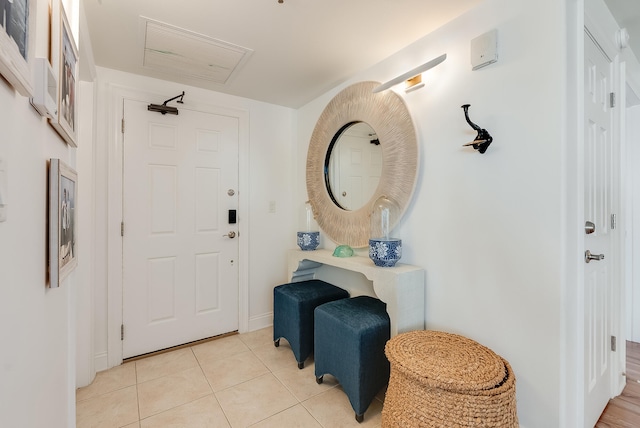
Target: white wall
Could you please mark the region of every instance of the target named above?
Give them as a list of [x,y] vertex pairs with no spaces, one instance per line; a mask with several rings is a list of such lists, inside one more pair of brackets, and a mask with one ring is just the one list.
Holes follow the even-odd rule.
[[[248,206],[244,211],[241,205],[238,215],[248,233],[240,236],[241,255],[240,266],[241,281],[246,281],[248,290],[246,329],[252,330],[272,325],[272,288],[286,279],[286,250],[295,246],[296,240],[292,218],[295,214],[293,203],[295,186],[291,166],[296,158],[296,148],[293,144],[295,129],[295,111],[291,109],[187,86],[98,67],[98,133],[95,157],[96,195],[96,283],[94,291],[95,305],[95,325],[94,348],[96,369],[102,370],[116,363],[107,353],[109,340],[114,340],[109,334],[108,315],[109,288],[118,272],[110,272],[107,265],[109,254],[108,241],[110,231],[107,225],[120,224],[120,218],[110,211],[109,198],[119,197],[120,192],[108,178],[114,166],[109,163],[113,156],[113,147],[118,144],[110,135],[120,138],[112,130],[119,125],[120,117],[109,116],[113,107],[110,94],[114,87],[158,95],[151,102],[159,102],[185,90],[184,105],[204,105],[244,111],[249,116],[248,141],[240,155],[240,193],[246,195]],[[275,213],[268,212],[272,201],[275,205]],[[111,237],[115,243],[119,242],[119,236]],[[119,319],[115,327],[119,328]]]
[[95,225],[94,198],[95,194],[93,190],[95,181],[93,173],[94,163],[94,132],[93,121],[94,99],[94,84],[89,82],[79,82],[78,96],[80,105],[84,106],[80,119],[83,126],[79,129],[79,146],[76,151],[76,166],[78,175],[80,179],[78,185],[78,208],[82,214],[78,219],[78,228],[81,232],[78,238],[78,253],[83,256],[77,267],[76,278],[79,285],[74,303],[76,328],[76,345],[75,362],[76,386],[84,386],[89,384],[93,381],[96,371],[94,361],[93,335],[94,331],[94,282],[95,250],[94,245]]
[[[76,167],[76,150],[68,147],[47,122],[31,107],[28,98],[20,96],[0,77],[0,155],[8,164],[8,219],[0,224],[0,283],[2,291],[0,302],[0,341],[2,348],[0,355],[0,427],[75,427],[75,406],[76,302],[79,288],[85,285],[79,280],[78,268],[54,290],[46,287],[47,262],[47,159],[59,158],[72,167]],[[37,2],[36,23],[30,41],[35,43],[35,56],[47,56],[49,43],[48,14],[48,2]],[[77,16],[77,0],[64,1],[69,16]],[[79,266],[87,262],[83,255],[78,254]],[[79,219],[85,214],[79,206]],[[77,20],[71,26],[77,30]],[[84,106],[79,102],[79,111]]]
[[[562,177],[564,166],[566,83],[566,29],[564,1],[547,0],[536,2],[505,0],[490,0],[473,10],[300,109],[299,116],[298,201],[306,200],[304,161],[313,126],[327,103],[345,85],[363,80],[375,80],[383,82],[443,53],[449,55],[444,63],[423,75],[426,87],[408,94],[397,88],[412,113],[417,129],[421,154],[420,171],[414,200],[394,235],[403,239],[403,262],[426,268],[426,328],[463,334],[493,349],[512,363],[517,379],[518,410],[521,424],[528,427],[560,427],[562,400],[562,365],[563,215]],[[471,72],[469,57],[470,39],[497,27],[500,61],[484,69]],[[476,135],[465,121],[461,104],[470,104],[470,119],[490,132],[495,141],[483,155],[461,146]]]
[[631,276],[630,287],[627,291],[626,299],[628,319],[627,320],[627,339],[640,343],[640,195],[640,169],[636,167],[640,164],[640,105],[627,109],[627,151],[628,155],[627,159],[630,178],[630,186],[629,193],[631,197],[630,205],[632,209],[628,212],[632,217],[632,228],[631,247],[632,245]]
[[0,224],[0,282],[3,294],[0,303],[0,341],[2,348],[0,355],[0,426],[26,427],[47,426],[74,426],[75,414],[69,416],[70,405],[75,405],[75,372],[68,367],[68,361],[74,358],[75,341],[68,326],[75,318],[72,302],[78,285],[74,271],[56,290],[46,288],[47,260],[47,159],[57,158],[74,167],[73,152],[30,105],[28,99],[19,95],[4,81],[0,81],[0,127],[2,134],[0,141],[0,157],[4,158],[8,166],[8,206],[7,221]]

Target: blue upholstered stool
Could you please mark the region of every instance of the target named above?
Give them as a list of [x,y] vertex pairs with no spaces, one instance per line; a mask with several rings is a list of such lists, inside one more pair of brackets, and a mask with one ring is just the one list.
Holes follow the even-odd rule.
[[318,305],[328,302],[349,297],[348,291],[323,281],[316,279],[279,285],[274,288],[274,314],[273,329],[274,345],[278,348],[280,338],[285,338],[290,344],[300,369],[304,368],[304,362],[313,351],[314,341],[314,310]]
[[331,302],[318,306],[315,311],[315,349],[314,353],[316,382],[322,383],[324,374],[330,374],[336,377],[346,393],[355,412],[356,421],[361,422],[367,409],[376,395],[389,382],[390,365],[384,353],[385,344],[390,338],[390,320],[384,303],[378,299],[366,296],[358,297]]

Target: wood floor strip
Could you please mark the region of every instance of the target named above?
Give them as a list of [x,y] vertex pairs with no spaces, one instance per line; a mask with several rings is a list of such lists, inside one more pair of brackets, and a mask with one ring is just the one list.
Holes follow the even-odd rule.
[[640,427],[640,383],[636,381],[640,378],[640,343],[627,342],[627,367],[626,371],[627,377],[627,383],[621,395],[610,400],[595,427],[596,428],[635,428]]
[[597,428],[611,427],[620,428],[637,428],[640,424],[640,414],[620,406],[619,403],[612,400],[605,409],[605,411],[596,425]]

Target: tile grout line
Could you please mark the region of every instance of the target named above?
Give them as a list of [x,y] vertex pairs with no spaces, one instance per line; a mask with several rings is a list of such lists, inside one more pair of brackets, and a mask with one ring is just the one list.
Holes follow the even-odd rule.
[[[146,418],[142,418],[139,412],[139,422],[156,416],[161,414],[178,408],[185,405],[190,404],[203,398],[211,395],[218,401],[214,391],[208,379],[205,374],[200,362],[195,355],[191,346],[183,349],[190,349],[198,365],[197,368],[199,368],[205,380],[211,391],[211,393],[200,397],[195,398],[190,401],[179,404],[167,409],[161,411],[157,413],[151,414],[145,417]],[[149,382],[152,382],[163,377],[169,376],[185,372],[191,370],[195,369],[197,367],[191,367],[168,375],[164,375],[156,378],[150,379],[139,383],[142,384]],[[228,419],[225,412],[225,417],[228,421]],[[138,406],[139,408],[139,401]]]
[[[76,388],[76,404],[90,400],[112,393],[137,385],[137,379],[132,384],[128,384],[113,388],[88,397],[83,399],[78,399],[78,391],[82,389],[88,388],[96,381],[97,377],[92,381],[92,383],[84,387]],[[98,375],[104,372],[98,372],[97,375]],[[120,366],[115,366],[118,367]],[[107,369],[110,370],[112,369]]]
[[[294,393],[275,373],[270,367],[265,364],[271,375],[296,399],[297,403],[280,411],[268,416],[265,418],[250,425],[250,427],[262,422],[278,414],[280,414],[290,409],[299,405],[302,405],[302,407],[320,426],[324,428],[324,427],[309,411],[303,403]],[[254,355],[254,356],[264,364],[264,361],[255,353],[253,348],[249,348]]]
[[[323,425],[321,421],[320,421],[315,417],[307,406],[306,407],[303,401],[302,405],[305,410],[321,427],[326,428],[325,425]],[[325,391],[326,392],[331,390],[332,389]]]
[[[269,373],[294,399],[294,403],[251,424],[253,426],[301,405],[304,410],[311,418],[320,427],[326,427],[309,409],[307,402],[331,391],[339,385],[334,385],[330,388],[316,393],[309,391],[312,395],[303,400],[294,393],[294,384],[288,386],[285,381],[291,376],[287,374],[288,366],[283,365],[280,357],[274,358],[264,352],[264,347],[268,345],[273,346],[272,340],[263,341],[261,337],[255,336],[244,338],[239,335],[240,340],[251,354],[258,361],[266,367],[266,372],[259,376],[255,376],[238,384],[227,387],[220,391],[216,392],[210,380],[205,373],[203,365],[208,359],[202,361],[197,357],[193,346],[189,346],[192,356],[195,360],[200,371],[210,389],[210,393],[187,402],[172,407],[142,419],[139,386],[143,383],[155,380],[151,379],[144,382],[139,382],[139,368],[137,362],[132,360],[135,384],[114,389],[76,402],[80,402],[103,396],[132,386],[136,387],[137,423],[140,428],[144,420],[172,410],[209,396],[211,394],[216,401],[229,427],[235,428],[231,423],[228,412],[223,408],[218,398],[218,393],[250,381]],[[374,399],[380,403],[384,403],[384,398],[380,398],[377,393]],[[282,379],[275,373],[282,372]],[[310,374],[313,374],[313,368],[306,366],[311,369]],[[302,392],[302,396],[306,396],[307,392]],[[264,357],[262,359],[259,353]]]
[[136,391],[136,399],[137,409],[138,419],[137,417],[138,427],[142,426],[141,425],[141,421],[140,404],[139,392],[138,383],[138,370],[137,363],[133,362],[134,366],[134,370],[136,383],[135,385]]
[[213,397],[216,401],[222,412],[228,425],[232,428],[231,422],[227,413],[221,404],[211,383],[205,373],[201,362],[196,355],[192,345],[189,349],[190,349],[194,356],[200,368],[212,392]]
[[[326,390],[312,396],[303,401],[298,398],[294,393],[276,374],[268,365],[267,367],[272,375],[277,379],[279,383],[283,385],[285,388],[298,402],[295,406],[292,406],[280,412],[276,413],[277,414],[296,406],[301,405],[303,409],[308,413],[319,426],[325,428],[321,421],[316,418],[310,410],[304,403],[309,400],[313,398],[317,397],[323,394],[327,393],[337,387],[337,384]],[[255,356],[262,361],[258,355],[251,349]],[[265,418],[265,420],[275,415],[275,414]],[[273,345],[273,342],[270,343]]]

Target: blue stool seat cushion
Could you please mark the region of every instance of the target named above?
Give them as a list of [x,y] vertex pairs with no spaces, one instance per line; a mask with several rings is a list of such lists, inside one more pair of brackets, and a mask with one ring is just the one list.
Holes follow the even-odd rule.
[[336,377],[347,395],[359,422],[375,396],[389,382],[390,365],[384,353],[385,344],[390,338],[390,320],[384,303],[378,299],[366,296],[361,296],[328,303],[318,306],[315,311],[315,350],[314,354],[316,379],[320,384],[323,375],[330,374]]
[[314,279],[278,285],[274,289],[274,308],[273,337],[277,347],[280,338],[285,338],[289,343],[300,368],[302,368],[305,361],[313,351],[314,341],[314,310],[318,305],[328,302],[349,297],[348,291],[321,280]]

